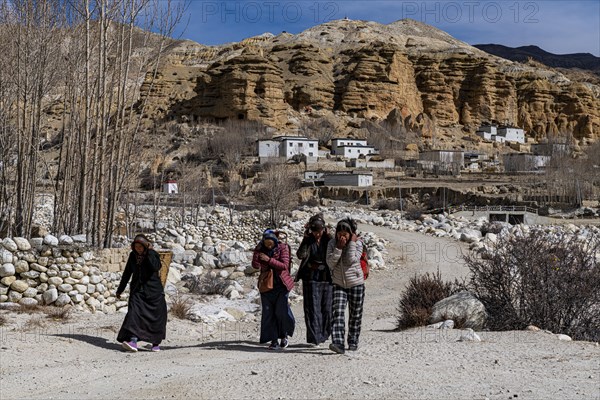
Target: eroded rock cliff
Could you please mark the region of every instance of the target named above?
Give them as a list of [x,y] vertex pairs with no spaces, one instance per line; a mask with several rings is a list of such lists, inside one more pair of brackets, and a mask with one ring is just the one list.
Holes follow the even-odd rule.
[[593,84],[574,81],[555,70],[508,61],[488,54],[457,40],[433,27],[411,20],[403,20],[387,25],[363,21],[339,20],[314,27],[296,35],[285,33],[278,35],[266,34],[237,43],[214,47],[208,47],[185,41],[171,47],[155,80],[149,74],[141,89],[141,95],[148,97],[145,113],[149,118],[217,119],[230,118],[258,120],[283,131],[293,129],[298,117],[312,110],[334,113],[341,118],[378,120],[386,118],[392,111],[399,112],[406,123],[431,118],[440,126],[460,126],[472,133],[480,123],[493,121],[515,124],[526,129],[528,137],[542,139],[551,135],[572,133],[575,138],[597,140],[600,136],[600,89]]

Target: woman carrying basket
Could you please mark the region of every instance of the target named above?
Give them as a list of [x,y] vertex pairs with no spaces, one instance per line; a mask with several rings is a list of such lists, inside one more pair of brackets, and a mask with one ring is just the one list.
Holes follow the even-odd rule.
[[127,284],[131,278],[128,311],[118,335],[117,340],[122,343],[123,348],[128,351],[137,352],[138,348],[137,341],[144,341],[152,344],[152,351],[160,351],[159,345],[166,336],[167,310],[163,287],[160,279],[159,272],[161,265],[159,254],[151,248],[151,242],[143,235],[137,235],[131,245],[132,251],[129,256],[122,278],[116,293],[118,299],[123,292]]

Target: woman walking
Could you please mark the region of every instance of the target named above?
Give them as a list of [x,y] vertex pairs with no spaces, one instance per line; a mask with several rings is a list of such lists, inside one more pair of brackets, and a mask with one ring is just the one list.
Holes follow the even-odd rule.
[[255,269],[260,269],[262,274],[272,270],[273,280],[272,289],[261,293],[262,314],[260,336],[260,344],[270,342],[269,349],[287,348],[288,344],[288,336],[293,336],[295,328],[295,320],[288,303],[289,292],[293,289],[294,283],[289,271],[290,257],[289,246],[285,243],[280,242],[275,232],[267,229],[263,234],[262,239],[254,250],[252,264]]
[[329,347],[333,351],[343,355],[345,351],[345,311],[347,304],[349,309],[348,338],[348,350],[353,351],[358,349],[362,318],[363,306],[365,293],[364,278],[360,262],[363,246],[356,233],[357,226],[354,220],[349,217],[338,222],[336,229],[335,240],[331,240],[328,245],[326,261],[332,272],[333,290],[333,309],[332,342]]
[[138,352],[138,341],[144,341],[152,344],[151,351],[160,351],[159,345],[166,335],[167,309],[163,288],[159,275],[161,265],[158,253],[152,249],[149,240],[143,235],[137,235],[131,246],[132,250],[130,254],[115,296],[119,299],[127,284],[131,278],[128,310],[117,338],[126,351]]
[[317,346],[328,340],[331,334],[332,298],[332,282],[330,270],[326,263],[327,247],[331,237],[327,230],[324,218],[320,213],[310,218],[306,226],[303,239],[296,254],[302,261],[296,276],[296,281],[302,279],[304,316],[307,332],[306,342]]

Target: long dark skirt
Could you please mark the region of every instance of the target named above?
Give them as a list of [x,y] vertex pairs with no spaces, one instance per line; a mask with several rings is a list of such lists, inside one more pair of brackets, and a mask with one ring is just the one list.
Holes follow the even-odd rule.
[[289,293],[285,287],[276,287],[272,290],[261,294],[262,312],[260,336],[260,343],[265,343],[289,336],[293,336],[295,328],[295,319],[288,303],[288,299]]
[[320,282],[303,280],[304,315],[307,332],[307,343],[320,344],[326,341],[331,334],[332,314],[332,300],[333,286],[327,282]]
[[139,341],[143,341],[158,345],[166,337],[167,307],[164,294],[156,295],[150,297],[141,292],[135,292],[130,295],[127,313],[117,337],[117,342],[129,341],[132,337],[136,337]]

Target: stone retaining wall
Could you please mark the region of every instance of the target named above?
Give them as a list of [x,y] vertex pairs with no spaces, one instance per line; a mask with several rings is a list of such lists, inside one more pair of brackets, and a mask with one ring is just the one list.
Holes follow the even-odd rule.
[[61,307],[70,304],[82,309],[111,313],[127,305],[127,301],[119,301],[113,296],[119,283],[129,249],[110,249],[100,251],[98,255],[78,243],[58,244],[58,240],[50,235],[43,238],[35,238],[30,240],[23,238],[4,238],[0,244],[0,303],[15,303],[23,305],[52,305]]

